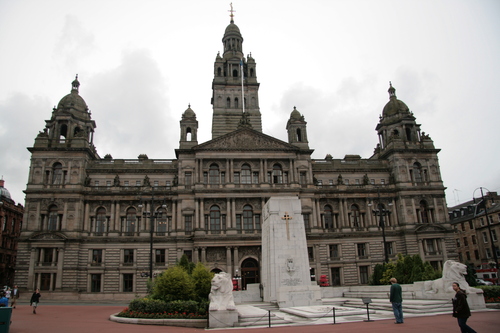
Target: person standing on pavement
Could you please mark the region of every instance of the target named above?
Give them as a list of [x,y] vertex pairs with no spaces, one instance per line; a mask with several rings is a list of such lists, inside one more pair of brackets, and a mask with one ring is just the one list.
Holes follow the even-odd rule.
[[390,301],[392,304],[392,306],[395,318],[396,319],[395,324],[401,324],[405,321],[403,321],[402,298],[402,290],[401,286],[397,283],[397,279],[393,277],[393,278],[390,279],[391,286],[390,291]]
[[453,289],[456,293],[454,298],[452,298],[453,308],[453,317],[456,317],[460,328],[462,333],[475,333],[477,332],[467,325],[467,320],[471,315],[470,309],[468,305],[467,298],[466,294],[464,290],[460,289],[459,283],[455,282],[451,285]]
[[19,291],[17,285],[14,285],[14,288],[12,289],[11,296],[11,307],[15,309],[16,307],[16,302],[19,297]]
[[30,301],[30,306],[34,307],[33,308],[33,314],[36,314],[36,309],[38,305],[41,295],[38,288],[37,288],[33,294],[32,295]]
[[2,290],[2,292],[0,292],[0,307],[8,307],[8,300],[5,296],[5,294]]

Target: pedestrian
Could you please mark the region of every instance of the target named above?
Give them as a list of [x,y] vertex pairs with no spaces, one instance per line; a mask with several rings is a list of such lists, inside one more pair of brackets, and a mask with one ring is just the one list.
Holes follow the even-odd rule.
[[1,291],[3,292],[0,292],[0,307],[8,307],[8,300],[5,296],[5,292]]
[[453,317],[456,317],[460,328],[462,333],[476,333],[476,331],[466,324],[468,319],[471,315],[470,309],[467,300],[467,296],[464,290],[460,289],[459,283],[453,281],[452,288],[456,293],[454,298],[452,298],[453,308]]
[[397,279],[393,277],[393,278],[390,279],[391,286],[390,291],[390,301],[392,304],[392,306],[395,318],[396,319],[395,324],[401,324],[405,321],[403,321],[402,298],[402,290],[401,286],[397,283]]
[[17,285],[14,285],[14,288],[12,289],[11,298],[11,307],[15,309],[16,307],[16,302],[20,295]]
[[33,313],[36,314],[36,309],[38,305],[41,295],[38,288],[37,288],[33,294],[32,295],[30,301],[30,306],[34,307],[33,308]]
[[8,286],[5,292],[5,297],[6,297],[8,301],[10,301],[11,295],[11,288],[9,287]]

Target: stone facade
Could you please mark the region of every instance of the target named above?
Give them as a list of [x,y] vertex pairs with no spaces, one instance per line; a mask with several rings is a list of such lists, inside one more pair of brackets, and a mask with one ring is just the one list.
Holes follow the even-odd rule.
[[[41,287],[46,297],[113,298],[127,299],[146,292],[147,277],[172,265],[185,253],[192,261],[203,261],[211,270],[227,272],[239,278],[240,288],[260,281],[262,210],[269,197],[292,196],[300,199],[312,276],[327,275],[333,285],[366,285],[374,265],[384,261],[384,242],[379,218],[372,213],[374,207],[384,208],[383,223],[389,257],[394,258],[397,253],[419,254],[438,268],[445,260],[456,258],[453,230],[449,224],[444,189],[438,161],[438,152],[429,136],[422,133],[413,114],[404,103],[397,99],[393,86],[389,90],[390,98],[376,127],[380,140],[371,158],[364,159],[357,155],[347,155],[342,159],[311,159],[305,117],[296,108],[285,121],[288,143],[262,133],[255,60],[251,56],[243,57],[241,33],[232,21],[224,34],[224,56],[217,55],[214,67],[212,140],[202,143],[197,142],[198,120],[190,107],[181,116],[179,147],[173,160],[150,159],[143,154],[136,159],[113,159],[111,155],[99,157],[93,144],[93,137],[96,126],[85,102],[79,95],[79,80],[74,80],[70,94],[62,99],[31,148],[31,164],[26,192],[26,213],[19,247],[17,283],[25,288]],[[240,98],[242,75],[245,95]]]

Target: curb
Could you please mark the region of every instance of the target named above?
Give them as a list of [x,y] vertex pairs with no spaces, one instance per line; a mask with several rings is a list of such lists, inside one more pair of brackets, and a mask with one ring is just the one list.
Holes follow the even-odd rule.
[[128,324],[151,325],[176,326],[179,327],[204,328],[208,327],[207,326],[207,319],[154,319],[132,318],[117,317],[118,312],[114,314],[110,315],[109,320],[115,322]]

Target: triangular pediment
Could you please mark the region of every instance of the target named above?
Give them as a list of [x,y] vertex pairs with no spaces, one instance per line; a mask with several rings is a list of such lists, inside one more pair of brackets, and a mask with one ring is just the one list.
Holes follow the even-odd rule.
[[420,233],[437,232],[441,232],[446,231],[448,230],[444,227],[440,225],[434,224],[424,224],[420,225],[415,228],[415,232]]
[[193,147],[193,150],[253,150],[251,151],[260,150],[279,150],[298,151],[300,148],[260,132],[247,128],[242,128]]

